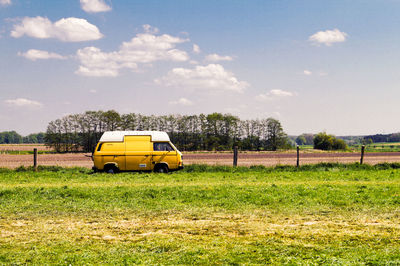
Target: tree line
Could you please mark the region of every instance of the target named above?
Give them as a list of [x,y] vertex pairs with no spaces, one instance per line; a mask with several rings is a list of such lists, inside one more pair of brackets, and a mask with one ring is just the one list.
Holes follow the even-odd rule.
[[32,143],[44,143],[45,135],[45,133],[38,133],[30,134],[27,136],[22,136],[15,131],[3,131],[5,132],[0,132],[0,144],[11,144]]
[[378,134],[366,136],[363,137],[364,141],[369,141],[369,144],[373,143],[384,142],[400,142],[400,133],[393,133],[391,134]]
[[103,132],[119,130],[155,130],[167,132],[171,140],[179,149],[184,151],[207,150],[230,150],[236,145],[242,150],[270,150],[287,149],[293,145],[283,130],[281,123],[277,120],[272,118],[249,120],[242,120],[235,116],[228,114],[217,113],[194,115],[144,115],[135,113],[121,114],[113,110],[107,111],[87,111],[83,113],[69,115],[50,122],[47,128],[45,139],[45,143],[59,152],[92,152]]

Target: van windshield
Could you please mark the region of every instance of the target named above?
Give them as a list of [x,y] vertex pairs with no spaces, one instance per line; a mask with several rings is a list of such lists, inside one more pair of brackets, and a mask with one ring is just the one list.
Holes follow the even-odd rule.
[[153,147],[154,147],[154,151],[174,151],[174,150],[170,144],[165,142],[155,142]]

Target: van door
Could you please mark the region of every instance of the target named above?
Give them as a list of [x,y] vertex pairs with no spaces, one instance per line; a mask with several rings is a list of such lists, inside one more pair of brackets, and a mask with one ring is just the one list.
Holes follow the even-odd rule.
[[149,136],[125,136],[124,141],[125,139],[125,146],[126,166],[126,170],[151,170],[152,168],[151,160],[152,156],[151,137]]
[[171,146],[169,142],[154,142],[153,145],[153,165],[157,164],[158,163],[165,162],[169,165],[169,169],[177,169],[178,167],[177,163],[178,164],[177,160],[178,156],[177,155],[177,151]]

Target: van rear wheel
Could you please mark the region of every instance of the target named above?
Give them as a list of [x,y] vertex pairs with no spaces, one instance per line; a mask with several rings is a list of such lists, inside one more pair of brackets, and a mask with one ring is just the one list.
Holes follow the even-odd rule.
[[104,168],[104,170],[106,173],[113,174],[118,172],[118,168],[116,166],[112,165],[106,165]]
[[168,170],[168,166],[164,165],[156,165],[155,169],[154,167],[154,172],[161,173],[168,173],[169,169]]

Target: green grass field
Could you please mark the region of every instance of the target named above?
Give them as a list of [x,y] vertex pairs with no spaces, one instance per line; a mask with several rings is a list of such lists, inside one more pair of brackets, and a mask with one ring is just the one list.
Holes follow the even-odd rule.
[[390,264],[400,264],[400,172],[399,165],[366,166],[326,164],[302,167],[299,171],[292,167],[278,167],[274,169],[261,167],[243,168],[192,166],[183,171],[169,174],[137,173],[124,173],[113,175],[99,173],[93,174],[85,169],[46,168],[36,173],[23,168],[15,170],[0,169],[0,264],[232,264]]
[[[365,145],[365,151],[368,152],[400,152],[400,143],[396,142],[383,142],[379,143],[376,143]],[[362,145],[360,144],[358,145],[353,145],[348,148],[353,151],[360,151]]]

